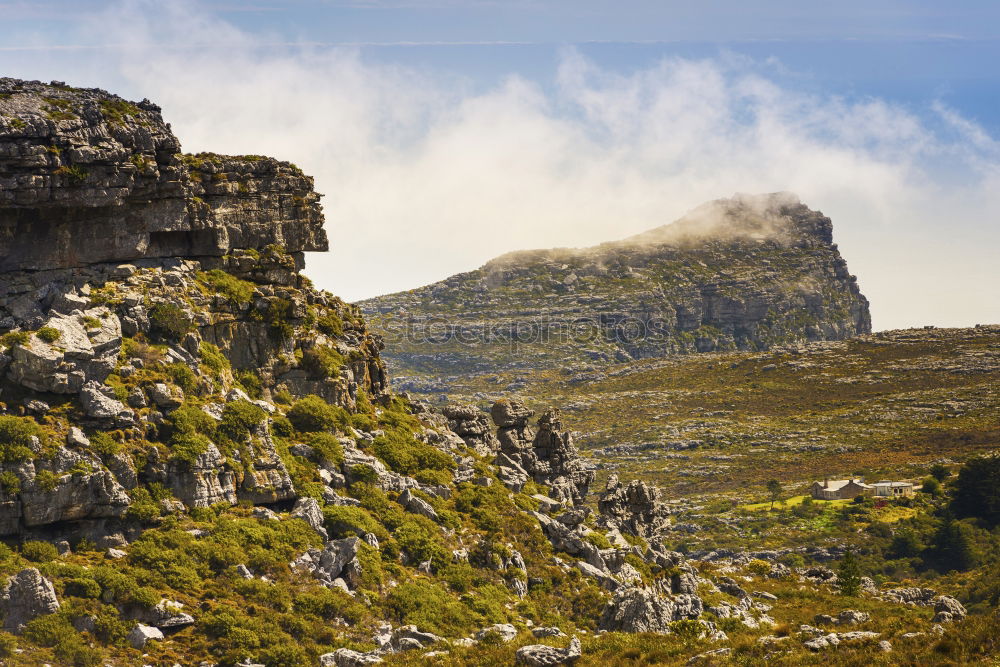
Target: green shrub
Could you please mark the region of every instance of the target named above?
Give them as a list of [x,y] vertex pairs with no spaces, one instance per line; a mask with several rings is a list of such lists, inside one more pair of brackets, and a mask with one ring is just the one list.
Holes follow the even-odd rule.
[[345,429],[349,423],[349,416],[343,408],[329,404],[319,396],[309,395],[296,401],[289,410],[286,416],[298,431],[305,432],[331,431],[337,428]]
[[162,337],[178,339],[194,329],[194,325],[188,314],[180,307],[175,304],[167,302],[161,302],[153,305],[148,312],[151,326],[151,332]]
[[585,539],[599,549],[608,549],[612,548],[612,544],[605,535],[596,531],[592,531],[585,536]]
[[48,326],[44,326],[36,332],[36,336],[43,341],[49,344],[56,342],[61,337],[61,332],[56,328]]
[[207,368],[214,377],[219,378],[226,371],[230,370],[231,366],[229,361],[216,345],[202,341],[199,346],[199,353],[204,367]]
[[431,561],[433,569],[438,569],[445,566],[450,561],[448,552],[440,537],[441,533],[437,525],[432,521],[422,516],[408,514],[400,525],[393,530],[393,536],[403,551],[415,562]]
[[102,455],[111,456],[118,454],[122,450],[122,445],[112,437],[109,433],[102,431],[96,431],[89,438],[92,450]]
[[100,597],[102,590],[98,582],[90,578],[71,578],[64,580],[64,589],[65,595],[70,596],[95,599]]
[[132,502],[126,511],[126,517],[132,518],[144,522],[148,522],[152,521],[160,516],[162,512],[160,505],[152,496],[149,490],[141,485],[128,492]]
[[59,485],[61,477],[49,470],[41,470],[36,474],[34,482],[37,487],[42,490],[48,492],[55,490],[58,485]]
[[300,593],[294,597],[293,609],[300,614],[316,616],[324,620],[332,620],[340,617],[355,625],[364,618],[367,612],[364,606],[347,594],[337,589],[317,588]]
[[256,373],[247,370],[237,372],[236,379],[238,383],[246,392],[251,398],[258,399],[262,398],[263,394],[263,386],[260,378]]
[[5,471],[0,474],[0,491],[10,495],[15,495],[21,492],[21,480],[13,471]]
[[766,561],[758,559],[753,559],[746,565],[746,569],[753,574],[759,576],[765,576],[769,574],[772,568],[770,563]]
[[340,370],[346,363],[344,357],[331,346],[317,345],[303,352],[301,366],[309,375],[315,378],[330,378],[338,376]]
[[181,362],[176,362],[165,366],[165,370],[175,384],[179,386],[188,394],[195,392],[198,387],[198,380],[197,376],[193,370],[185,364]]
[[93,618],[94,622],[94,635],[104,643],[119,646],[124,644],[128,634],[134,625],[134,621],[124,621],[120,617],[117,609],[111,605],[102,605]]
[[199,279],[212,290],[228,299],[232,303],[238,305],[248,304],[252,300],[255,287],[251,282],[240,279],[220,269],[214,269],[198,274]]
[[44,441],[44,433],[36,422],[32,419],[27,417],[5,416],[0,416],[0,461],[7,463],[13,463],[32,459],[34,455],[31,447],[34,437]]
[[32,562],[45,563],[55,560],[58,556],[58,551],[55,546],[48,542],[38,540],[34,540],[23,543],[21,547],[21,556]]
[[6,632],[0,632],[0,658],[9,658],[15,655],[17,647],[17,641],[14,636]]
[[328,311],[317,319],[316,325],[319,331],[331,337],[339,337],[343,335],[343,322],[337,313],[333,311]]
[[210,439],[200,433],[182,432],[177,432],[171,437],[169,445],[173,459],[181,461],[190,465],[194,464],[198,457],[205,453],[209,448],[212,443]]
[[384,435],[374,438],[374,453],[394,471],[408,475],[424,469],[437,470],[447,470],[455,467],[455,463],[451,456],[433,446],[416,440],[411,431],[400,428],[391,428],[386,430]]
[[363,508],[354,506],[327,505],[323,508],[324,522],[331,538],[340,538],[353,535],[361,536],[367,533],[373,533],[381,540],[389,537],[389,533],[382,524]]
[[222,418],[217,428],[217,432],[238,445],[249,441],[253,430],[267,418],[267,413],[260,407],[242,399],[227,403],[223,411]]
[[30,334],[25,331],[7,332],[0,337],[0,347],[7,348],[17,346],[22,346],[27,345],[30,341]]
[[402,583],[386,595],[384,602],[385,609],[390,619],[396,624],[414,624],[423,630],[447,636],[459,636],[468,632],[478,626],[480,617],[448,594],[440,584],[420,579],[414,579]]
[[344,453],[343,448],[336,436],[326,432],[320,432],[314,434],[308,439],[308,443],[317,453],[320,459],[327,461],[338,466],[344,461]]
[[438,469],[422,469],[414,472],[413,477],[419,482],[430,485],[447,486],[451,484],[452,480],[452,475],[448,470]]

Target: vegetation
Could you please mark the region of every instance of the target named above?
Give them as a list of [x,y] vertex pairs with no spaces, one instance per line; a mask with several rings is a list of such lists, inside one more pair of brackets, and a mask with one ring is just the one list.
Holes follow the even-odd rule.
[[187,312],[175,303],[164,301],[154,304],[149,310],[149,315],[152,333],[170,339],[178,339],[194,329],[194,324]]

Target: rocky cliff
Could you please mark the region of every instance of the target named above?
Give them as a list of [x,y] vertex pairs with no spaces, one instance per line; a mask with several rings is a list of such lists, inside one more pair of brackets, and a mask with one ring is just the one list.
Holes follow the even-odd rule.
[[475,270],[412,291],[375,298],[360,303],[373,326],[392,342],[389,359],[398,372],[449,375],[461,372],[519,368],[553,368],[714,350],[763,349],[780,344],[843,339],[871,331],[868,304],[832,239],[832,222],[787,193],[756,196],[741,195],[708,203],[678,221],[630,238],[586,249],[564,249],[517,252],[500,257]]

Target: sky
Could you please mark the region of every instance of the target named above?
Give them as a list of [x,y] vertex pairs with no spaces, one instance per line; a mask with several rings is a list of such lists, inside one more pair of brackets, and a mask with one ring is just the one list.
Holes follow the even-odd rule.
[[871,304],[875,329],[1000,323],[1000,26],[1000,2],[870,0],[830,3],[654,0],[249,0],[0,0],[0,75],[104,88],[130,99],[148,98],[159,104],[186,151],[271,155],[294,162],[314,177],[324,202],[331,253],[308,255],[306,271],[318,285],[350,301],[418,286],[472,269],[511,249],[586,246],[635,234],[675,219],[705,201],[742,192],[792,191],[833,219],[835,240]]

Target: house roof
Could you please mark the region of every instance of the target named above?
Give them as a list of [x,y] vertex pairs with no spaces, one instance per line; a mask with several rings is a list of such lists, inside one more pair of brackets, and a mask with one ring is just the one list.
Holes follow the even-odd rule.
[[843,480],[828,480],[824,486],[824,482],[814,482],[829,491],[836,491],[852,483],[864,488],[869,488],[871,486],[857,480],[849,479]]
[[911,482],[895,481],[879,481],[874,484],[874,486],[900,487],[909,487],[914,485]]

